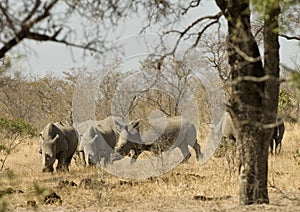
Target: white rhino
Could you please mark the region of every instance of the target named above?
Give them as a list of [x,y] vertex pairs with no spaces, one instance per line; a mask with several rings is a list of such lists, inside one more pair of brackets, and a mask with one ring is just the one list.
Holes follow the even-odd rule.
[[94,165],[100,165],[100,164],[103,158],[104,165],[108,163],[110,160],[110,156],[113,152],[115,142],[117,141],[115,139],[112,145],[114,145],[112,147],[106,142],[103,136],[97,127],[89,127],[85,133],[81,136],[80,140],[79,151],[81,151],[84,153],[84,157],[85,163],[87,166]]
[[220,132],[223,138],[230,139],[234,141],[236,141],[236,140],[238,133],[235,127],[234,126],[232,118],[229,112],[225,112],[221,118],[219,122],[215,128],[216,132]]
[[86,165],[84,153],[82,148],[80,148],[80,144],[82,135],[86,132],[89,128],[97,125],[97,121],[91,120],[87,120],[73,125],[76,130],[76,131],[78,134],[79,141],[78,144],[77,149],[75,153],[74,158],[77,165],[79,161],[84,167]]
[[58,171],[68,171],[68,168],[74,153],[76,150],[78,143],[78,137],[76,131],[73,127],[64,125],[60,123],[48,123],[42,131],[39,136],[40,151],[42,155],[42,172],[53,172],[53,164],[57,158],[58,162],[56,169]]
[[[235,144],[238,134],[238,132],[234,126],[232,118],[229,112],[225,112],[221,118],[219,122],[215,128],[215,132],[220,133],[221,133],[221,137],[220,146],[219,148],[221,148],[225,145],[232,144],[236,145]],[[274,130],[273,133],[272,137],[270,141],[270,150],[271,154],[273,154],[274,144],[275,142],[275,154],[279,153],[281,149],[281,144],[283,137],[285,129],[284,122],[282,118],[278,117],[276,121],[276,125],[273,130]]]
[[213,129],[216,134],[216,135],[220,135],[221,140],[220,141],[216,141],[219,145],[214,154],[217,157],[221,157],[225,155],[225,153],[228,149],[234,152],[235,152],[236,141],[238,134],[238,133],[235,127],[234,126],[232,118],[229,112],[225,112],[218,123]]
[[121,124],[120,120],[114,117],[110,116],[105,119],[100,121],[92,121],[90,120],[79,124],[75,126],[80,136],[80,140],[78,150],[81,154],[81,160],[83,159],[84,165],[95,165],[100,163],[101,159],[104,159],[104,165],[110,160],[110,155],[113,151],[115,147],[117,140],[117,135],[118,133],[116,128],[115,123],[118,122],[118,126]]
[[[186,159],[190,158],[190,154],[188,146],[192,146],[196,153],[197,160],[199,160],[202,155],[200,150],[200,146],[197,142],[197,137],[196,129],[193,123],[186,120],[181,117],[177,116],[178,117],[172,117],[153,119],[150,123],[144,120],[139,120],[125,126],[121,132],[117,143],[115,149],[115,153],[123,156],[127,155],[131,153],[132,155],[131,163],[134,163],[135,161],[142,152],[146,150],[152,152],[157,155],[161,154],[161,153],[178,147]],[[111,159],[116,161],[116,158]]]
[[281,150],[283,136],[285,131],[285,127],[283,119],[280,117],[278,117],[276,121],[276,126],[275,126],[272,138],[270,142],[270,152],[273,156],[274,142],[275,144],[275,154],[279,154]]

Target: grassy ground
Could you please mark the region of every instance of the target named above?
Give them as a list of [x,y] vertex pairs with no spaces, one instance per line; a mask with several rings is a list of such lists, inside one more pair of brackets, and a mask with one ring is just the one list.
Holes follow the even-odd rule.
[[0,210],[23,211],[142,211],[229,211],[254,210],[259,211],[263,210],[274,211],[300,211],[300,153],[296,150],[300,151],[300,127],[294,126],[287,126],[286,132],[283,142],[282,154],[277,157],[269,156],[269,189],[270,205],[238,206],[238,191],[237,172],[234,164],[228,165],[226,158],[213,158],[203,165],[198,164],[194,156],[188,161],[181,164],[171,171],[161,176],[141,180],[123,179],[104,172],[97,168],[86,168],[72,164],[68,173],[41,173],[41,159],[38,153],[37,141],[30,141],[20,146],[18,150],[12,153],[5,165],[8,170],[0,173]]

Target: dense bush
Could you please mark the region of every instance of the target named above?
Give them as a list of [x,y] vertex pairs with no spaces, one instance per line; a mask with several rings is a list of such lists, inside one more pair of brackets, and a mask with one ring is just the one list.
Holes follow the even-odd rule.
[[27,123],[26,123],[24,119],[19,118],[15,120],[12,120],[4,118],[0,118],[0,131],[2,135],[5,138],[10,138],[13,136],[18,136],[22,137],[26,136],[33,137],[36,135],[37,129],[35,128],[31,125]]

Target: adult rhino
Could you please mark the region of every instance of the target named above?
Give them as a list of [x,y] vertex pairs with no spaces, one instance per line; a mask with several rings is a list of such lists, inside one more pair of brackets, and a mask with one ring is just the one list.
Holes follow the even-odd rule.
[[97,127],[89,127],[85,133],[81,136],[80,140],[79,151],[82,151],[84,156],[85,165],[87,166],[96,165],[100,165],[102,158],[105,166],[110,160],[110,156],[113,152],[116,141],[115,139],[113,143],[111,143],[111,147],[105,140],[102,134],[98,129]]
[[[229,112],[225,112],[221,118],[219,122],[215,128],[215,132],[220,133],[221,133],[221,141],[219,149],[223,147],[224,145],[228,147],[228,144],[235,144],[238,133],[235,127],[234,126],[232,118]],[[281,144],[285,129],[284,123],[282,118],[278,117],[276,121],[276,125],[273,130],[274,130],[273,133],[272,137],[270,141],[270,151],[273,156],[274,143],[275,141],[275,154],[279,153],[281,149]]]
[[219,141],[219,145],[214,154],[217,157],[223,157],[229,149],[230,150],[234,152],[235,152],[235,146],[236,140],[238,133],[235,127],[234,126],[232,118],[229,112],[225,112],[218,123],[213,129],[215,133],[218,138],[220,137],[222,139]]
[[[178,147],[186,159],[190,158],[190,154],[188,146],[191,146],[195,151],[197,160],[199,160],[202,155],[200,150],[200,146],[197,142],[197,137],[196,129],[193,123],[178,116],[176,117],[158,118],[150,121],[150,123],[144,120],[138,120],[128,125],[126,125],[120,133],[120,136],[116,145],[115,149],[115,153],[124,156],[131,154],[131,163],[134,163],[140,154],[144,151],[149,151],[157,155],[161,154],[161,153]],[[116,160],[114,157],[112,160]]]
[[91,165],[95,165],[100,163],[103,158],[105,163],[109,162],[111,153],[113,153],[117,140],[118,131],[117,131],[115,122],[119,124],[116,126],[121,126],[121,120],[115,117],[110,116],[100,121],[92,121],[90,120],[80,124],[76,125],[75,128],[77,129],[80,136],[80,140],[78,150],[84,160],[84,164],[88,166]]
[[71,160],[76,149],[78,144],[78,137],[76,131],[73,127],[61,124],[62,123],[48,123],[44,128],[40,134],[39,137],[40,150],[42,155],[42,172],[53,172],[53,164],[57,158],[58,162],[56,169],[58,171],[68,171]]
[[229,112],[225,112],[221,118],[219,122],[215,128],[216,132],[221,133],[223,139],[229,139],[233,141],[234,142],[236,141],[237,135],[238,133],[234,126],[232,118]]

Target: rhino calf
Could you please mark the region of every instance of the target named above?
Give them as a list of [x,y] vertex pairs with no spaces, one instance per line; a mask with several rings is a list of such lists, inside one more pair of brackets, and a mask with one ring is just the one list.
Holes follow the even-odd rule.
[[79,134],[80,139],[78,148],[78,152],[84,165],[97,165],[103,158],[105,165],[110,159],[110,155],[113,151],[117,140],[117,135],[118,131],[115,126],[116,123],[118,123],[118,126],[121,125],[119,118],[110,116],[102,120],[96,121],[90,120],[76,124],[75,127]]
[[84,155],[85,165],[89,166],[94,165],[100,165],[101,161],[102,159],[103,161],[105,166],[110,160],[110,156],[113,152],[113,147],[109,146],[105,140],[103,136],[97,127],[91,127],[80,137],[79,151],[82,151]]
[[68,167],[75,152],[77,148],[78,142],[78,137],[76,131],[73,127],[64,125],[60,123],[48,123],[39,135],[39,139],[40,151],[42,155],[42,172],[53,172],[53,164],[57,158],[58,162],[56,169],[58,171],[68,171],[69,169]]

